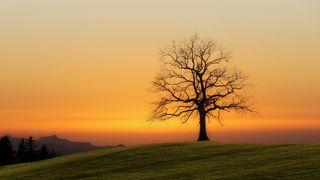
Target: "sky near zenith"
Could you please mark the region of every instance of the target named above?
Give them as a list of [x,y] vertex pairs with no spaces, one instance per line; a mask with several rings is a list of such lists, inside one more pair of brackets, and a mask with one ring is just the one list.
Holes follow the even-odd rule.
[[215,38],[217,42],[233,51],[233,64],[248,74],[253,85],[250,91],[256,103],[257,114],[241,116],[234,114],[225,115],[222,126],[215,122],[209,123],[208,132],[212,140],[231,142],[307,142],[320,141],[320,0],[267,0],[263,1],[249,0],[158,0],[27,0],[1,0],[0,6],[0,133],[18,136],[32,135],[37,137],[54,134],[74,140],[83,140],[102,145],[123,143],[127,145],[173,141],[190,141],[196,139],[198,127],[196,120],[182,125],[179,120],[157,123],[145,122],[151,107],[150,102],[156,97],[148,91],[152,80],[159,69],[158,50],[174,39],[181,39],[196,33],[203,37]]

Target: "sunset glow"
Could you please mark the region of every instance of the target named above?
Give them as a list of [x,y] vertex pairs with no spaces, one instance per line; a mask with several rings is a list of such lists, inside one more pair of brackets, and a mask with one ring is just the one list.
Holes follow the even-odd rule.
[[125,144],[129,145],[151,143],[196,140],[198,129],[196,120],[183,124],[177,119],[164,122],[148,122],[147,118],[151,108],[150,104],[156,95],[149,92],[152,80],[159,69],[158,50],[172,40],[186,37],[197,32],[202,37],[213,37],[218,42],[233,51],[233,59],[231,63],[248,74],[252,85],[250,92],[253,96],[257,113],[245,115],[225,114],[221,124],[212,120],[207,130],[212,140],[232,142],[312,142],[320,140],[320,1],[285,0],[281,1],[272,0],[263,2],[251,0],[238,1],[234,0],[219,1],[215,0],[194,1],[170,0],[155,1],[145,0],[112,0],[108,1],[94,0],[73,0],[67,1],[31,0],[27,1],[5,0],[0,3],[0,134],[10,134],[16,136],[38,136],[55,134],[74,140],[84,140],[100,145]]

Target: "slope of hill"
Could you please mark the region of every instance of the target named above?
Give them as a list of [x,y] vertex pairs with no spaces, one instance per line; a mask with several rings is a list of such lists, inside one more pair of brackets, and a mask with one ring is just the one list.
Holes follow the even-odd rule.
[[129,147],[121,147],[109,148],[74,154],[37,162],[0,167],[0,177],[4,179],[19,179],[23,178],[38,179],[76,179],[80,178],[91,179],[104,178],[113,179],[138,179],[142,178],[179,179],[184,178],[191,179],[198,178],[202,179],[207,178],[234,178],[238,179],[255,178],[261,179],[270,178],[287,178],[291,179],[295,178],[314,179],[320,177],[320,144],[290,144],[268,145],[244,144],[228,144],[208,142],[202,143],[177,143],[159,144]]
[[[65,139],[59,137],[55,135],[51,135],[53,136],[40,137],[39,139],[36,139],[36,144],[39,149],[44,143],[48,148],[48,149],[52,149],[59,154],[66,155],[64,154],[69,154],[78,152],[82,152],[97,149],[102,147],[95,146],[88,142],[75,142]],[[10,140],[12,143],[14,149],[17,150],[19,143],[21,142],[22,138],[12,137],[13,136],[8,136]]]

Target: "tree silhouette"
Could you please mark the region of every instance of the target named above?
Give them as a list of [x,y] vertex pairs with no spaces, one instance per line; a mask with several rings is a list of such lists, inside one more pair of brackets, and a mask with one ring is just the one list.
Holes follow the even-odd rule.
[[53,149],[49,150],[45,144],[42,145],[40,149],[37,149],[35,140],[31,137],[29,137],[27,141],[23,138],[19,144],[18,149],[16,153],[14,152],[11,144],[9,136],[5,136],[0,139],[0,165],[3,165],[21,162],[29,162],[46,159],[56,157],[58,154],[54,152],[54,150]]
[[12,146],[12,145],[8,136],[5,136],[0,139],[0,165],[3,165],[12,163],[14,159],[14,152]]
[[49,158],[51,158],[56,157],[62,155],[60,154],[55,152],[54,149],[51,149],[49,154]]
[[27,156],[26,151],[26,143],[24,137],[19,144],[18,149],[16,155],[17,158],[19,162],[25,162],[27,157],[25,156]]
[[194,35],[190,38],[177,42],[174,40],[170,46],[160,51],[160,58],[162,66],[160,71],[153,82],[152,90],[158,93],[160,97],[158,101],[154,102],[154,107],[150,115],[150,120],[159,120],[163,121],[175,117],[179,117],[183,119],[183,124],[193,117],[198,117],[200,126],[198,141],[209,140],[206,130],[206,122],[207,118],[214,118],[220,122],[221,118],[221,112],[226,111],[234,111],[243,113],[252,111],[248,102],[248,98],[245,94],[244,90],[247,86],[247,76],[237,69],[228,67],[228,62],[231,58],[231,53],[218,46],[214,40],[210,39],[200,39],[198,35]]
[[30,136],[27,141],[26,144],[26,149],[27,161],[35,161],[37,157],[36,145],[34,140],[33,137]]
[[46,145],[44,144],[43,144],[40,149],[39,154],[39,159],[41,160],[45,159],[50,158],[50,153]]

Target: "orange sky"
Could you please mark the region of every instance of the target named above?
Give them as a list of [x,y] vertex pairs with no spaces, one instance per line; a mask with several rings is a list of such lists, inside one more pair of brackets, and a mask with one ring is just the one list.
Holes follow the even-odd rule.
[[119,143],[134,144],[169,141],[194,140],[197,135],[197,125],[194,121],[187,125],[182,125],[177,121],[150,124],[145,121],[150,107],[150,102],[154,96],[147,91],[153,78],[159,67],[157,54],[159,48],[167,44],[172,39],[181,38],[197,33],[204,37],[214,37],[217,41],[233,50],[234,54],[233,64],[249,74],[253,85],[252,91],[259,114],[243,116],[227,115],[224,119],[224,127],[214,123],[209,124],[209,133],[212,139],[223,141],[260,142],[320,141],[320,89],[320,2],[316,0],[303,1],[299,0],[268,1],[206,0],[200,2],[189,0],[164,0],[160,1],[140,0],[133,1],[127,0],[104,1],[100,0],[73,0],[65,1],[33,0],[27,1],[5,0],[0,3],[0,134],[27,135],[37,136],[55,134],[75,140],[84,140],[99,144],[115,144]]

